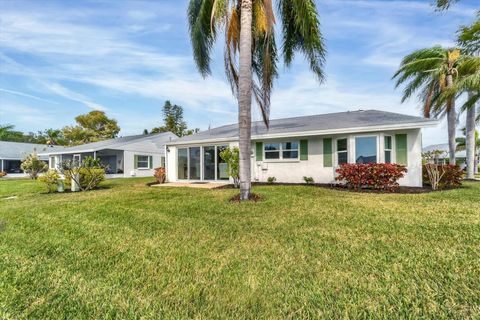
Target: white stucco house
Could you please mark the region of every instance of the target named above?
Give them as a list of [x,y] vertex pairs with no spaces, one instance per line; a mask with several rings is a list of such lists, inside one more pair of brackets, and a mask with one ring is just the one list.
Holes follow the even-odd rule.
[[[330,183],[334,182],[336,168],[343,163],[366,163],[370,162],[387,163],[399,163],[407,166],[408,172],[401,180],[400,185],[418,187],[422,186],[422,128],[437,126],[436,120],[376,110],[354,111],[271,120],[268,130],[261,121],[252,123],[251,181],[266,182],[269,177],[275,177],[277,182],[302,183],[304,176],[313,178],[316,183]],[[167,180],[171,182],[188,181],[220,181],[229,179],[226,173],[226,165],[219,156],[220,151],[227,147],[238,146],[238,124],[233,124],[207,130],[166,143],[166,160]]]
[[164,166],[165,164],[165,144],[179,137],[169,131],[164,133],[129,136],[122,137],[65,148],[63,150],[42,154],[42,156],[47,156],[49,160],[49,167],[52,169],[58,169],[58,165],[63,161],[74,160],[81,161],[88,156],[95,158],[99,158],[103,164],[108,165],[107,174],[107,178],[153,176],[154,168]]
[[27,176],[21,169],[21,162],[29,155],[36,152],[40,160],[48,162],[48,156],[44,155],[39,155],[48,152],[60,151],[64,148],[60,146],[53,146],[42,144],[25,143],[21,142],[0,141],[0,170],[7,173],[6,178]]

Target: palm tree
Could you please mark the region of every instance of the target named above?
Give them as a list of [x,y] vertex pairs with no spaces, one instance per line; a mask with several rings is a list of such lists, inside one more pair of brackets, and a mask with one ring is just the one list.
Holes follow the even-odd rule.
[[[478,159],[480,155],[480,135],[479,133],[476,129],[474,132],[473,164],[472,167],[471,165],[473,176],[469,178],[468,174],[467,175],[467,179],[474,179],[475,175],[478,171]],[[467,137],[459,137],[456,139],[457,145],[456,150],[459,151],[467,150],[467,154],[468,152],[468,142]],[[469,163],[468,162],[468,153],[467,155],[467,173],[468,173]],[[463,131],[464,135],[466,135],[466,128],[464,128]]]
[[0,125],[0,140],[6,139],[8,136],[14,132],[14,125],[7,124],[5,125]]
[[[210,75],[211,52],[218,35],[222,29],[225,33],[224,60],[227,78],[231,86],[232,92],[238,101],[239,142],[240,156],[240,197],[243,201],[249,198],[251,185],[250,157],[251,147],[251,112],[252,94],[260,109],[267,128],[269,123],[270,99],[274,79],[278,76],[277,69],[278,57],[274,26],[276,22],[272,0],[190,0],[188,11],[190,34],[195,62],[200,73],[204,76]],[[277,0],[278,10],[282,25],[282,54],[285,65],[290,66],[296,50],[302,52],[308,61],[311,69],[321,83],[324,79],[323,68],[325,57],[325,50],[319,24],[317,10],[314,0]]]
[[459,36],[457,41],[466,53],[475,56],[470,59],[471,61],[464,64],[467,70],[463,73],[464,77],[459,84],[458,90],[463,89],[468,90],[468,99],[465,108],[467,109],[466,114],[466,146],[467,168],[467,179],[474,179],[477,171],[477,164],[475,160],[476,156],[475,136],[476,132],[475,128],[476,114],[476,105],[480,97],[480,61],[479,57],[480,53],[480,12],[478,12],[476,21],[470,26],[465,26],[460,29]]
[[458,75],[457,66],[461,61],[462,57],[459,49],[451,48],[449,49],[436,46],[435,47],[418,50],[408,55],[403,59],[397,72],[394,74],[393,79],[397,79],[396,87],[406,83],[403,93],[402,102],[408,99],[414,92],[419,92],[419,98],[423,104],[423,113],[425,117],[438,117],[446,115],[448,124],[449,156],[450,163],[455,164],[455,148],[456,120],[455,97],[451,96],[443,103],[438,103],[440,97],[443,92],[453,87],[454,83],[454,78]]

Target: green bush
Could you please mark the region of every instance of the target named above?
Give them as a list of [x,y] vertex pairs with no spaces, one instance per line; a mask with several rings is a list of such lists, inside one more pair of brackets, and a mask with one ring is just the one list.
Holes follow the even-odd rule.
[[[60,168],[61,173],[65,176],[66,182],[67,187],[71,188],[71,183],[72,179],[76,180],[76,181],[80,186],[81,191],[87,191],[96,188],[105,178],[105,169],[106,167],[102,165],[99,159],[94,159],[91,157],[87,157],[81,161],[83,162],[68,160],[61,163]],[[78,173],[78,179],[76,177]]]
[[[96,188],[101,182],[105,180],[105,170],[102,168],[80,168],[74,172],[78,172],[79,174],[80,185],[82,189],[86,191]],[[63,173],[65,177],[65,186],[71,189],[72,170],[65,170]]]
[[303,178],[305,182],[305,183],[309,184],[313,184],[314,182],[314,181],[313,177],[308,177],[304,176]]
[[272,183],[276,182],[276,178],[274,177],[269,177],[268,176],[267,181],[269,184],[274,184]]
[[57,191],[57,187],[60,176],[56,170],[50,170],[38,178],[39,181],[45,184],[49,193]]
[[26,157],[21,164],[21,168],[25,173],[29,174],[30,178],[35,180],[37,179],[39,174],[48,170],[48,165],[43,161],[39,160],[37,154],[34,152]]

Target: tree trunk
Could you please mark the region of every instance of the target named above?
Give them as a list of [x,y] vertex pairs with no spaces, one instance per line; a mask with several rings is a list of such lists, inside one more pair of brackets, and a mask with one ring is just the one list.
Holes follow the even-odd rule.
[[[475,105],[467,110],[466,117],[466,139],[465,143],[466,147],[466,153],[467,175],[467,179],[475,179],[474,167],[475,168],[475,137],[475,122],[476,114]],[[468,94],[469,100],[472,96],[473,92],[469,92]]]
[[[449,164],[456,164],[455,154],[456,146],[456,118],[455,101],[454,97],[447,102],[447,119],[448,131],[449,153]],[[448,89],[453,85],[453,77],[450,73],[446,78],[446,83]]]
[[252,82],[252,0],[241,0],[241,20],[239,60],[239,76],[238,99],[238,105],[239,113],[238,117],[239,127],[239,165],[240,187],[240,200],[248,200],[250,195],[251,183],[251,122]]

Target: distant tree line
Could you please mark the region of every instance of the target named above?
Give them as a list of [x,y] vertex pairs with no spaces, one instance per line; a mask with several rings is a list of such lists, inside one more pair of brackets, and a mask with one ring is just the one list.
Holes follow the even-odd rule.
[[[95,110],[88,113],[77,116],[75,119],[76,124],[71,126],[66,126],[60,129],[48,129],[41,131],[25,133],[21,131],[15,130],[15,126],[10,124],[0,125],[0,141],[5,141],[22,142],[66,146],[70,146],[93,142],[100,141],[117,137],[120,131],[120,127],[115,119],[109,117],[102,111]],[[169,131],[179,136],[189,135],[199,131],[196,129],[188,129],[186,123],[183,118],[183,108],[166,100],[162,110],[163,116],[163,123],[161,126],[152,128],[150,132],[146,129],[142,132],[145,134],[165,132]]]

